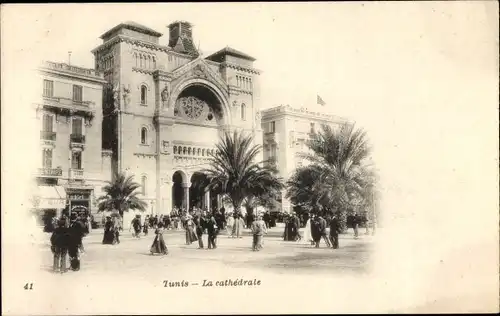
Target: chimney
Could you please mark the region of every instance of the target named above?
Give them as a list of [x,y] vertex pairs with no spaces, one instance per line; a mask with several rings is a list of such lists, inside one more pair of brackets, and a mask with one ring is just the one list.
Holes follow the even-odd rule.
[[194,44],[193,39],[192,30],[192,26],[189,22],[183,21],[176,21],[169,25],[169,46],[173,48],[176,52],[198,56],[198,52]]

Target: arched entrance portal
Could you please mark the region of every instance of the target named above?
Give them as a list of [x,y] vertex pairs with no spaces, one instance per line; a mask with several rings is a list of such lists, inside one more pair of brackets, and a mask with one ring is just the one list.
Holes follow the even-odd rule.
[[196,172],[191,176],[190,197],[190,206],[195,207],[200,209],[213,210],[217,209],[218,206],[217,201],[217,192],[207,189],[208,185],[208,180],[206,175],[200,172]]
[[187,201],[186,197],[187,193],[186,191],[187,184],[185,180],[187,176],[181,171],[176,171],[172,177],[172,207],[180,208],[187,208]]

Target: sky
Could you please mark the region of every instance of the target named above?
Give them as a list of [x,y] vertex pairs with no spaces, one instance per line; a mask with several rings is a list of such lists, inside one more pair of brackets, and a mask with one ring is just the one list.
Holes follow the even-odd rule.
[[[254,3],[152,4],[50,4],[2,6],[2,151],[19,154],[2,155],[2,176],[30,177],[26,168],[18,168],[20,157],[30,158],[30,148],[37,148],[17,131],[30,128],[23,119],[31,90],[26,86],[29,79],[23,75],[39,60],[67,61],[68,51],[72,51],[71,64],[93,68],[93,57],[90,51],[101,43],[99,36],[121,22],[132,20],[166,34],[168,24],[175,20],[186,20],[194,24],[193,35],[205,55],[229,45],[256,58],[255,67],[261,70],[262,108],[283,104],[323,111],[348,118],[367,131],[381,179],[383,213],[390,219],[398,218],[399,238],[407,238],[403,248],[393,245],[400,255],[436,257],[440,249],[469,244],[496,236],[496,250],[498,245],[498,5],[495,1],[427,2]],[[323,108],[315,105],[317,93],[327,103]],[[416,228],[420,233],[409,240],[407,234]],[[430,248],[418,248],[419,245],[431,245],[435,253],[429,254]],[[19,193],[9,192],[14,200]],[[166,36],[159,41],[166,45]]]

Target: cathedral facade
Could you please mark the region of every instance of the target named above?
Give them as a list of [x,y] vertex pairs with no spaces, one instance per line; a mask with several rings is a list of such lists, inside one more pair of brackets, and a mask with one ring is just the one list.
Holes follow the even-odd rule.
[[202,207],[221,207],[221,198],[191,185],[207,164],[209,155],[216,150],[215,145],[224,131],[241,130],[253,136],[255,143],[261,145],[263,137],[260,123],[259,71],[253,67],[254,58],[230,47],[226,47],[207,57],[203,57],[194,45],[192,24],[184,21],[177,21],[168,25],[169,33],[168,44],[161,44],[161,33],[133,22],[119,24],[101,36],[103,43],[92,51],[95,57],[95,69],[104,73],[104,78],[108,83],[105,89],[103,104],[103,148],[112,150],[112,168],[114,172],[122,172],[134,176],[134,180],[142,185],[142,198],[149,203],[149,212],[155,214],[165,214],[170,212],[174,206],[188,208],[195,204]]

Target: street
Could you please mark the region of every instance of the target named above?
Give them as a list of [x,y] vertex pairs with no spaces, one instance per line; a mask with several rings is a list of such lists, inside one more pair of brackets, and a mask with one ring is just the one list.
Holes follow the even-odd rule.
[[[123,231],[120,245],[102,245],[102,230],[95,230],[84,239],[85,252],[81,257],[81,270],[77,272],[70,271],[64,274],[51,272],[53,258],[48,241],[50,234],[43,234],[44,240],[34,246],[40,257],[38,270],[26,271],[26,276],[15,291],[10,292],[9,296],[29,299],[27,304],[18,302],[19,313],[38,313],[65,314],[74,312],[83,313],[147,313],[224,312],[242,313],[243,309],[234,309],[240,305],[250,311],[250,307],[243,304],[245,295],[256,301],[263,300],[272,292],[278,305],[255,306],[252,311],[283,312],[283,303],[298,312],[310,310],[297,299],[314,288],[331,288],[332,284],[347,289],[355,285],[348,280],[362,280],[368,276],[371,267],[370,260],[375,237],[361,234],[359,239],[354,239],[352,232],[340,236],[340,249],[334,250],[325,247],[323,241],[319,250],[303,242],[284,242],[281,237],[283,229],[279,227],[270,230],[268,235],[264,237],[264,249],[258,252],[251,251],[251,237],[247,231],[242,238],[234,239],[221,234],[218,238],[218,248],[214,250],[198,249],[197,243],[188,246],[184,244],[184,231],[167,231],[165,238],[170,254],[163,256],[150,254],[149,249],[155,234],[133,238],[131,232]],[[329,310],[327,302],[332,299],[332,292],[322,290],[318,297],[324,299],[322,310]],[[224,303],[208,309],[202,306],[212,306],[214,296],[224,298]],[[33,291],[22,290],[24,280],[33,283]],[[348,292],[344,292],[346,299],[342,299],[343,304],[352,304],[347,300]],[[197,304],[190,303],[195,296]],[[205,247],[207,242],[204,234]]]

